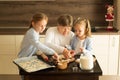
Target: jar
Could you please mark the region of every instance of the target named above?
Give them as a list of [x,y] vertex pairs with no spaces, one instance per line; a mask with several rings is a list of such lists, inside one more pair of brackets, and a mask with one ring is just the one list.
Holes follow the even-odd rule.
[[80,62],[79,65],[82,70],[89,70],[93,69],[94,65],[93,60],[93,56],[90,54],[81,54],[80,58]]

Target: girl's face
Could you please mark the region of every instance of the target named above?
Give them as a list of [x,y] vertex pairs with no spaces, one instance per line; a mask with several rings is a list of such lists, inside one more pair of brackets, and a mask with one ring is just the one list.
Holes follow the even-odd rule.
[[35,23],[36,22],[32,22],[33,28],[37,31],[35,32],[41,33],[45,30],[47,23],[48,22],[44,19],[40,21],[39,21]]
[[80,38],[85,37],[85,23],[80,23],[82,24],[76,24],[74,27],[75,32],[76,36],[78,36]]
[[59,33],[65,36],[68,35],[71,30],[71,27],[67,26],[58,26],[58,29]]

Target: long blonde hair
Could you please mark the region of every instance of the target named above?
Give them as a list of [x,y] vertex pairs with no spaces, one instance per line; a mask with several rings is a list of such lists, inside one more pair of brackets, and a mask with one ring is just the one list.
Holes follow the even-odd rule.
[[85,31],[85,35],[91,37],[91,28],[90,21],[88,19],[79,17],[78,18],[74,20],[73,27],[73,29],[76,24],[81,24],[83,21],[86,25],[86,26],[85,29],[86,27]]

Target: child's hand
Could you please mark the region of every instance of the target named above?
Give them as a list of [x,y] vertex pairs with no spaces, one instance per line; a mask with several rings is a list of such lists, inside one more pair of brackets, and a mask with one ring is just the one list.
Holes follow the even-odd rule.
[[81,47],[80,50],[80,52],[83,52],[84,48]]
[[70,50],[70,54],[72,58],[73,56],[74,58],[75,52],[74,50]]
[[48,61],[48,58],[43,52],[40,56],[46,61]]
[[44,53],[39,50],[36,52],[36,54],[41,56],[45,61],[48,61],[48,58]]
[[54,53],[53,55],[53,59],[57,60],[58,63],[59,61],[59,57],[57,53]]

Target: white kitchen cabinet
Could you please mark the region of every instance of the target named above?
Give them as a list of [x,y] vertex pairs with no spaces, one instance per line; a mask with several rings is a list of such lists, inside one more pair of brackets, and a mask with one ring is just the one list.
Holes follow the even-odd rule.
[[19,53],[21,44],[23,39],[24,35],[17,35],[15,36],[16,46],[15,44],[16,48],[16,55]]
[[[112,35],[106,34],[108,35],[93,35],[93,45],[94,45],[93,47],[95,56],[96,56],[99,63],[103,71],[104,76],[105,75],[109,75],[113,74],[113,75],[117,74],[117,61],[118,57],[117,59],[118,55],[117,57],[118,53],[119,37],[118,35]],[[21,42],[23,38],[23,35],[17,35],[16,38],[16,43],[17,53],[18,53],[20,48]],[[40,41],[43,43],[44,43],[45,35],[41,35],[40,37]],[[113,70],[113,66],[110,64],[114,64],[114,68]]]
[[0,35],[0,54],[15,54],[15,36],[13,35]]
[[[119,53],[119,58],[118,65],[119,63],[118,70],[118,74],[120,77],[120,51]],[[119,48],[120,50],[120,47]]]
[[[93,49],[94,54],[96,57],[102,69],[103,73],[103,75],[116,75],[118,70],[118,59],[119,43],[119,35],[109,35],[111,34],[101,35],[102,34],[98,35],[99,34],[95,35],[97,34],[93,35],[93,45],[94,45],[93,47],[94,51]],[[0,54],[0,63],[1,67],[0,70],[0,74],[18,74],[18,69],[16,65],[14,63],[13,65],[13,60],[18,57],[17,56],[18,52],[19,52],[21,43],[24,36],[25,35],[0,35],[0,46],[1,44],[0,49],[1,47]],[[41,35],[40,37],[40,41],[43,43],[44,43],[45,35]],[[6,63],[8,64],[3,64]],[[119,73],[120,75],[120,72]]]
[[108,74],[111,75],[116,75],[118,71],[118,60],[119,46],[119,35],[110,35],[109,48],[109,52],[108,57],[109,55],[108,60],[109,61],[108,64],[109,62],[108,67]]
[[0,74],[18,74],[18,70],[17,67],[13,64],[13,60],[16,58],[16,54],[15,56],[16,52],[16,48],[15,43],[16,45],[15,39],[15,35],[0,35]]
[[[24,35],[0,35],[0,46],[1,44],[0,49],[0,74],[19,74],[18,68],[13,62],[13,60],[17,58],[17,56],[20,50],[21,43],[23,39]],[[44,37],[46,36],[42,35],[40,36],[40,40],[43,44],[44,42]]]
[[103,72],[103,74],[107,74],[108,72],[108,59],[109,45],[109,36],[107,35],[93,35],[93,53],[96,57],[98,61]]
[[40,42],[44,43],[45,39],[45,35],[40,35]]
[[93,51],[95,55],[96,56],[99,63],[102,69],[103,73],[103,75],[117,75],[118,65],[118,59],[119,45],[119,35],[111,35],[107,34],[105,35],[93,35],[93,46],[94,44],[93,48],[94,50]]
[[2,73],[2,75],[6,74],[10,75],[8,74],[19,74],[18,68],[13,62],[13,61],[16,57],[16,55],[14,54],[0,54],[0,76]]

